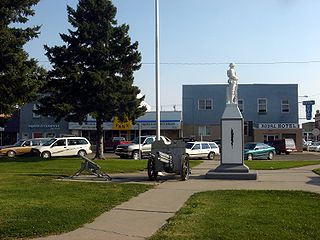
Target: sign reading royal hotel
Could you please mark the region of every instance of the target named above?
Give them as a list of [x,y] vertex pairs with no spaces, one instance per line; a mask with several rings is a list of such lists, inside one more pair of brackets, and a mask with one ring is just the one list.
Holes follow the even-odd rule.
[[259,123],[258,126],[259,129],[295,129],[299,128],[298,124],[296,123]]

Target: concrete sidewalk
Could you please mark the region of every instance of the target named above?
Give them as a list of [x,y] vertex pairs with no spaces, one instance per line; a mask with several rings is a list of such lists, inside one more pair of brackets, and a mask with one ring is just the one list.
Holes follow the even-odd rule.
[[[312,169],[320,168],[320,165],[297,168],[287,170],[257,171],[258,177],[257,181],[251,180],[248,181],[244,180],[221,180],[205,179],[204,176],[209,170],[216,167],[220,162],[214,161],[204,161],[202,164],[192,169],[192,174],[189,181],[180,181],[178,177],[169,176],[166,181],[160,181],[155,188],[139,195],[107,212],[96,218],[94,222],[87,224],[76,230],[68,233],[36,239],[49,240],[136,240],[146,239],[150,237],[161,227],[165,224],[167,220],[175,214],[192,194],[203,191],[231,189],[238,189],[299,190],[315,192],[320,193],[320,177],[312,172]],[[135,176],[137,181],[141,183],[146,182],[150,184],[146,175]],[[112,176],[116,179],[125,179],[124,174],[122,177]]]

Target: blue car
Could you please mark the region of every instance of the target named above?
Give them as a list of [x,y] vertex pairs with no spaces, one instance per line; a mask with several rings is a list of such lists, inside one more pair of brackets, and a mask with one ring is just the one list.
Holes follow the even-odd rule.
[[261,159],[267,159],[272,160],[274,155],[275,155],[275,148],[268,145],[264,143],[254,142],[249,142],[244,145],[244,157],[246,160]]

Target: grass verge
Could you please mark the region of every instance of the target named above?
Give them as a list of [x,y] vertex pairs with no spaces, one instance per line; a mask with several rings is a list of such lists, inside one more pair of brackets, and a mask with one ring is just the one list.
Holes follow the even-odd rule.
[[204,192],[193,195],[173,218],[170,219],[168,223],[151,238],[151,240],[166,239],[181,239],[185,240],[194,239],[210,240],[219,239],[282,239],[319,239],[320,233],[320,210],[319,206],[320,198],[320,194],[296,191],[216,191],[212,192]]
[[257,170],[269,170],[286,169],[300,167],[311,165],[315,165],[320,164],[320,162],[319,160],[309,161],[277,161],[271,160],[273,161],[267,160],[255,160],[253,161],[245,161],[245,165],[247,165],[250,169]]
[[[0,239],[4,240],[11,239],[32,237],[49,235],[74,230],[86,223],[93,221],[96,217],[105,212],[137,195],[153,187],[139,184],[91,183],[67,182],[53,181],[58,177],[70,175],[77,171],[80,167],[81,160],[73,158],[53,158],[48,160],[44,160],[39,158],[21,158],[12,159],[4,158],[0,158]],[[147,161],[139,161],[109,160],[107,161],[97,161],[104,171],[109,173],[120,172],[131,172],[144,170]]]
[[[33,237],[49,235],[73,230],[78,228],[84,224],[93,221],[96,217],[105,212],[139,194],[151,188],[151,186],[136,184],[121,184],[109,183],[105,184],[91,183],[67,182],[53,181],[57,178],[74,174],[80,167],[81,159],[77,158],[53,158],[45,160],[41,158],[23,157],[12,158],[0,157],[0,239],[7,240],[11,239]],[[109,173],[124,173],[141,171],[145,170],[147,164],[147,160],[131,160],[110,159],[94,161],[101,166],[102,171]],[[196,166],[203,161],[191,161],[189,165]]]

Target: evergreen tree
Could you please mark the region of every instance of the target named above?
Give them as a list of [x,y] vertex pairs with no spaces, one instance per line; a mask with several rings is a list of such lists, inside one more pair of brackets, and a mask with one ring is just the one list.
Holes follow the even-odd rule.
[[34,59],[28,59],[28,54],[24,51],[23,46],[29,41],[38,36],[40,27],[38,26],[23,28],[16,26],[28,22],[28,17],[34,15],[34,11],[32,10],[32,6],[38,3],[39,0],[1,0],[0,3],[0,114],[10,114],[15,111],[17,106],[21,106],[36,99],[38,90],[41,85],[45,72],[43,68],[39,67]]
[[47,83],[44,89],[44,97],[40,99],[38,114],[55,116],[57,121],[63,118],[68,121],[83,122],[88,114],[92,115],[96,120],[97,132],[97,146],[95,158],[103,158],[103,121],[111,121],[116,116],[122,120],[128,119],[132,121],[143,114],[146,109],[140,105],[143,98],[137,100],[137,96],[140,92],[139,88],[133,85],[133,73],[140,68],[141,56],[137,49],[138,42],[132,43],[128,33],[128,25],[117,25],[116,17],[116,9],[110,0],[79,0],[76,11],[68,5],[68,20],[72,27],[68,34],[59,34],[65,44],[61,46],[45,47],[47,56],[52,65],[53,69],[49,71]]

